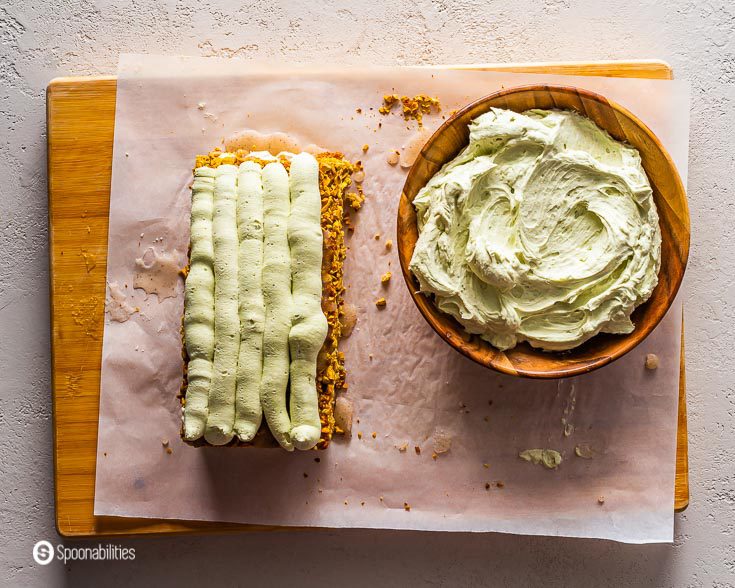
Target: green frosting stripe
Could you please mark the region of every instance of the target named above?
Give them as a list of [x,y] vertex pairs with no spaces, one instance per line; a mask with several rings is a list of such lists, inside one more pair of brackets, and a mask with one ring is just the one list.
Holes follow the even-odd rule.
[[204,437],[212,446],[225,444],[232,439],[235,414],[235,397],[237,360],[240,342],[240,325],[238,311],[238,239],[236,219],[237,194],[236,190],[237,166],[225,164],[216,168],[214,195],[213,235],[214,247],[215,303],[215,335],[214,368],[209,395],[209,411]]
[[573,112],[532,110],[522,114],[494,108],[470,123],[470,145],[433,177],[414,199],[420,233],[410,265],[425,294],[433,294],[438,307],[456,318],[471,333],[476,333],[500,349],[512,348],[521,340],[550,351],[572,349],[600,332],[624,334],[632,331],[631,312],[649,298],[659,278],[661,236],[652,191],[636,149],[612,138],[590,120]]
[[237,366],[234,432],[242,442],[251,441],[259,429],[262,419],[262,410],[260,402],[260,390],[263,362],[263,336],[265,317],[262,283],[263,253],[263,191],[260,165],[250,161],[240,164],[237,181],[237,221],[239,240],[238,263],[240,344]]
[[321,435],[316,379],[316,369],[317,355],[325,340],[328,328],[327,321],[321,307],[322,283],[321,275],[322,253],[321,200],[319,189],[318,164],[315,158],[306,152],[292,157],[290,169],[290,191],[291,207],[288,223],[288,239],[291,261],[291,277],[293,297],[292,325],[289,334],[289,343],[291,359],[290,372],[290,391],[291,439],[295,447],[302,450],[310,449],[316,445]]
[[262,172],[264,211],[264,252],[262,278],[265,307],[265,327],[263,341],[263,368],[260,395],[262,409],[272,434],[283,448],[292,451],[293,446],[290,436],[291,424],[286,405],[286,394],[289,376],[289,332],[291,328],[292,299],[291,292],[291,259],[287,234],[288,218],[290,207],[288,174],[280,162],[266,164]]
[[192,188],[190,269],[186,280],[185,292],[184,332],[187,352],[189,359],[187,376],[188,380],[184,413],[184,438],[191,441],[201,438],[204,433],[208,412],[208,396],[212,377],[214,348],[214,289],[212,225],[215,170],[208,167],[200,167],[195,170]]

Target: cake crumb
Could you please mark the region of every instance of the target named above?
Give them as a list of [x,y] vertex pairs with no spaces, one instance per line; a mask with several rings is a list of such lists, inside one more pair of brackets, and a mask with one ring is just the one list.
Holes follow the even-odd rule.
[[387,94],[383,96],[383,105],[379,109],[380,114],[386,115],[390,112],[392,108],[401,98],[396,94]]
[[377,436],[377,433],[376,432],[372,432],[371,435],[374,440]]
[[166,453],[170,455],[171,453],[172,455],[173,451],[171,447],[166,447]]
[[605,499],[604,496],[599,496],[597,500],[598,504],[603,505],[605,503]]
[[380,235],[381,234],[377,233],[374,236],[375,241],[380,239]]
[[390,251],[392,248],[393,244],[392,240],[388,239],[385,243],[385,248]]
[[169,440],[167,439],[162,439],[161,442],[164,447],[168,447],[169,445]]
[[363,436],[362,432],[358,431],[357,435],[358,439],[360,439],[361,440]]
[[360,505],[363,506],[365,506],[365,501],[361,501]]
[[438,454],[436,452],[432,452],[432,459],[436,461],[438,457]]
[[490,467],[488,463],[483,463],[483,467],[486,469],[490,469],[488,468]]
[[390,280],[392,276],[392,274],[391,272],[387,272],[381,276],[381,284],[387,284]]
[[320,463],[321,459],[319,457],[315,457],[317,458],[314,458],[314,460],[316,463]]
[[490,489],[491,485],[489,482],[486,482],[485,485],[485,489],[488,490]]
[[404,502],[404,510],[406,511],[410,511],[411,509],[410,503]]
[[416,120],[420,127],[423,124],[422,119],[424,114],[429,114],[433,107],[436,111],[440,111],[440,104],[438,99],[424,94],[418,94],[412,97],[404,95],[399,97],[397,94],[387,94],[383,96],[383,106],[379,108],[379,112],[384,115],[389,114],[395,105],[400,101],[402,108],[402,113],[405,120]]
[[356,183],[361,183],[365,180],[365,175],[364,171],[360,170],[357,170],[352,176],[353,181]]
[[500,481],[496,481],[496,487],[501,488],[503,488],[505,486],[504,482]]
[[419,455],[421,454],[421,449],[418,445],[414,447],[414,449],[416,454]]
[[363,113],[362,112],[362,109],[358,107],[355,112],[359,114]]
[[375,303],[376,307],[381,308],[387,307],[386,306],[387,303],[385,298],[383,297],[382,297],[375,301]]
[[368,151],[369,150],[369,146],[368,144],[364,144],[362,147],[362,150],[364,153]]
[[406,452],[408,447],[408,442],[404,442],[402,445],[398,446],[399,453],[400,452]]
[[646,369],[653,370],[657,369],[659,366],[659,359],[657,355],[652,353],[646,355],[645,361],[645,365]]
[[393,149],[388,154],[386,157],[386,161],[389,165],[394,166],[398,164],[400,160],[400,151]]
[[382,502],[384,501],[384,497],[382,495],[379,497],[379,501]]
[[304,471],[303,476],[304,478],[308,478],[308,474],[305,472]]

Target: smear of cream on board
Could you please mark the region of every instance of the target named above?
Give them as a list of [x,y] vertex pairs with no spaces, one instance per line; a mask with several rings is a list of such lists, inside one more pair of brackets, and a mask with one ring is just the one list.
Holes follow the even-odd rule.
[[283,152],[289,152],[293,153],[306,152],[315,155],[327,151],[327,150],[313,143],[302,146],[297,139],[285,133],[281,132],[266,134],[250,129],[246,129],[233,135],[226,139],[225,144],[226,150],[231,152],[239,149],[243,149],[247,151],[267,151],[273,154],[277,154]]
[[130,316],[139,310],[128,303],[126,294],[117,282],[111,282],[109,285],[109,297],[106,301],[106,310],[111,320],[118,322],[124,322],[128,320]]
[[528,449],[518,454],[520,458],[532,463],[543,466],[549,469],[555,469],[562,461],[562,456],[558,451],[551,449]]
[[96,255],[90,252],[86,249],[81,249],[81,255],[84,260],[85,265],[87,273],[96,267]]
[[178,254],[175,249],[170,253],[157,253],[153,247],[149,247],[144,253],[142,257],[135,260],[136,268],[133,283],[134,288],[142,289],[148,294],[156,294],[159,301],[172,297],[176,295],[181,275],[178,260]]
[[575,446],[575,454],[579,457],[586,459],[592,459],[598,454],[595,450],[587,444],[583,443]]

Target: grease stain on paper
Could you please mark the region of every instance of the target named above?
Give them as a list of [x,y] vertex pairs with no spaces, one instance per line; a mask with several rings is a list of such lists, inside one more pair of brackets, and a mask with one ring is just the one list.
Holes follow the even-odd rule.
[[410,137],[402,147],[399,160],[400,166],[403,168],[410,168],[418,157],[422,149],[433,133],[431,130],[422,127]]
[[176,296],[178,286],[181,276],[178,260],[178,253],[175,248],[171,253],[157,253],[153,247],[149,247],[140,258],[135,259],[136,270],[133,281],[133,288],[144,290],[148,295],[156,294],[159,301]]
[[106,311],[112,321],[119,322],[126,322],[134,313],[139,311],[139,307],[134,307],[127,302],[127,296],[117,282],[112,282],[108,284],[109,292],[109,297],[106,301]]
[[282,132],[278,132],[267,134],[261,133],[252,129],[246,129],[231,136],[225,140],[225,147],[227,151],[233,152],[239,149],[252,152],[257,151],[266,151],[275,155],[282,152],[298,153],[303,151],[314,155],[325,152],[327,150],[313,143],[302,146],[300,142],[292,136]]

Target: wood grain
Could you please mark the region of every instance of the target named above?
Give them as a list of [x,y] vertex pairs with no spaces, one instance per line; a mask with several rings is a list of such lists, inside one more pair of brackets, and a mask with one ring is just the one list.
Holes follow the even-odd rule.
[[[404,278],[411,296],[424,318],[447,343],[462,354],[482,365],[510,375],[535,378],[562,378],[587,373],[608,364],[633,349],[656,327],[671,305],[682,281],[688,257],[690,236],[689,215],[686,194],[675,165],[655,135],[629,111],[598,94],[579,88],[545,85],[533,85],[502,90],[469,105],[447,120],[427,142],[408,174],[400,200],[398,213],[397,246]],[[469,143],[469,122],[495,107],[521,112],[534,108],[544,109],[557,108],[574,110],[588,117],[618,140],[627,142],[639,150],[642,163],[650,181],[658,211],[662,237],[659,282],[648,301],[637,308],[631,317],[635,325],[634,331],[627,335],[600,334],[574,349],[561,353],[544,352],[524,343],[506,351],[500,351],[476,335],[470,336],[454,318],[438,309],[431,298],[419,293],[420,285],[408,268],[418,236],[415,210],[412,203],[417,193],[445,164],[453,159]]]
[[[105,517],[95,517],[93,513],[106,262],[109,197],[111,166],[100,166],[99,161],[112,161],[116,80],[111,76],[62,78],[50,82],[47,93],[51,326],[52,336],[52,375],[56,524],[58,532],[65,537],[92,537],[128,535],[199,533],[270,530],[269,527],[221,523]],[[682,385],[680,389],[680,422],[677,453],[676,509],[683,509],[688,504],[685,393],[682,362]],[[662,70],[659,63],[648,70],[646,65],[635,67],[640,77],[660,77]],[[551,70],[539,65],[534,71],[542,73],[570,73],[569,69]],[[95,256],[95,266],[86,271],[84,252]],[[625,70],[624,64],[615,63],[613,73]],[[598,76],[605,71],[596,67]]]
[[673,73],[670,67],[666,62],[659,60],[636,60],[632,61],[565,62],[550,62],[515,64],[487,64],[453,65],[439,66],[448,69],[457,69],[478,71],[505,71],[511,73],[551,73],[559,75],[595,76],[610,77],[657,79],[672,79]]

